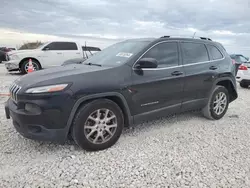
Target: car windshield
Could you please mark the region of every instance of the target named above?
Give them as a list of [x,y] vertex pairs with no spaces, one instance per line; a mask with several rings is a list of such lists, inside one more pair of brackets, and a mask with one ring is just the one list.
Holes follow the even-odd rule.
[[125,63],[132,57],[145,47],[147,45],[151,42],[149,41],[123,41],[110,46],[92,56],[83,63],[86,64],[98,64],[102,66],[112,66],[110,67],[118,66]]

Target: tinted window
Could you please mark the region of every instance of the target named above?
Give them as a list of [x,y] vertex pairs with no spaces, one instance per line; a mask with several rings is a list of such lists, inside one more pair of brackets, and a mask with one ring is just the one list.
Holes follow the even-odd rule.
[[175,42],[166,42],[157,45],[148,51],[142,58],[153,58],[157,60],[158,62],[158,66],[159,68],[164,67],[174,66],[178,66],[178,50],[177,43]]
[[49,49],[50,50],[77,50],[77,48],[76,43],[72,42],[53,42],[51,43],[45,47],[48,47]]
[[211,56],[212,61],[213,60],[222,59],[223,57],[222,53],[214,46],[210,45],[207,45],[208,48]]
[[183,63],[185,64],[189,64],[202,62],[209,61],[209,59],[208,55],[207,50],[204,44],[194,43],[182,43],[183,59]]

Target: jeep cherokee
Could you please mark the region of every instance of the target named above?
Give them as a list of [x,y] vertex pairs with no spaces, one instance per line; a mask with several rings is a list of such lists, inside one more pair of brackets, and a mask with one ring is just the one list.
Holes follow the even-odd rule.
[[198,39],[190,38],[173,38],[168,36],[155,39],[132,39],[117,43],[107,48],[81,63],[44,70],[25,75],[14,81],[10,88],[10,96],[5,106],[6,118],[12,117],[13,123],[17,131],[25,137],[32,139],[56,141],[62,143],[70,137],[81,147],[86,150],[101,150],[109,147],[116,143],[120,136],[124,126],[171,114],[191,110],[200,109],[207,119],[218,120],[224,116],[228,108],[229,103],[237,98],[235,71],[234,64],[222,45],[207,38],[202,37]]

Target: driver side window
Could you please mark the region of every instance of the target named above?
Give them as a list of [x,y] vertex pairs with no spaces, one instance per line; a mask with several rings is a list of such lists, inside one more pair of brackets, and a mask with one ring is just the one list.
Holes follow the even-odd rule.
[[158,44],[152,48],[147,52],[143,56],[142,58],[153,58],[157,60],[158,62],[158,68],[170,67],[174,66],[178,66],[178,47],[177,42],[166,42]]

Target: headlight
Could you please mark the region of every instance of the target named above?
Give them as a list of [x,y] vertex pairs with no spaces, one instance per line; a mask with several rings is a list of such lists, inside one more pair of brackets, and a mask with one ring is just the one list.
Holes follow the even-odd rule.
[[12,61],[13,60],[19,59],[19,56],[17,55],[12,54],[14,55],[9,55],[9,57]]
[[61,91],[67,87],[69,85],[67,84],[60,84],[56,85],[50,85],[46,86],[38,87],[31,88],[25,91],[27,92],[24,93],[45,93],[45,92],[49,93],[54,92]]

